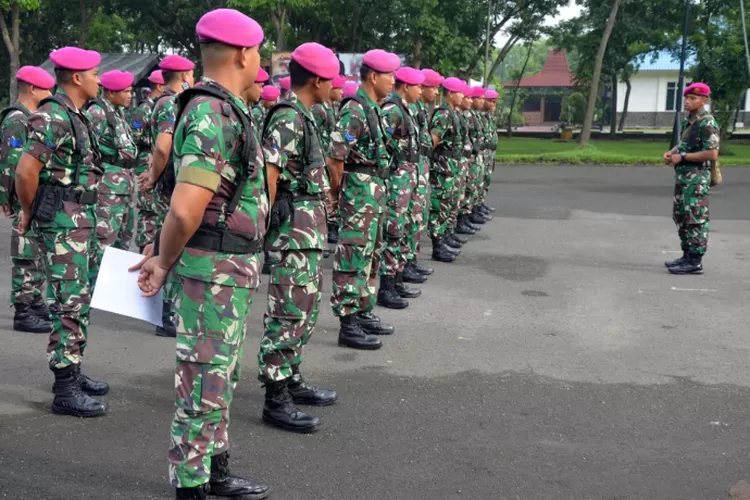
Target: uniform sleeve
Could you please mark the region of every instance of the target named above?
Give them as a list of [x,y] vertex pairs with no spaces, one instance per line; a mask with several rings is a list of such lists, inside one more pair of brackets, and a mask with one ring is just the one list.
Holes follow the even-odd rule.
[[59,146],[71,133],[71,125],[68,119],[59,111],[55,109],[47,109],[43,111],[38,111],[30,116],[29,121],[28,141],[26,144],[24,151],[41,162],[46,164]]
[[324,126],[326,121],[326,111],[324,107],[320,104],[316,104],[311,111],[317,127],[321,130]]
[[21,114],[17,112],[15,113],[10,113],[3,124],[1,141],[0,146],[0,205],[5,205],[9,203],[12,186],[13,172],[23,152],[27,139],[27,128],[25,120],[21,119],[13,119],[12,114]]
[[282,172],[282,179],[286,180],[290,180],[287,175],[287,165],[289,156],[297,158],[301,156],[300,150],[303,148],[304,134],[303,130],[296,113],[291,109],[283,109],[274,113],[268,126],[266,133],[262,139],[262,145],[266,163],[276,165]]
[[347,158],[354,144],[365,134],[364,114],[361,108],[350,105],[343,110],[334,130],[331,135],[329,150],[329,157],[336,160],[343,161]]
[[176,117],[175,104],[175,98],[170,98],[165,100],[159,110],[158,116],[156,118],[156,126],[158,133],[163,133],[173,135],[174,131]]
[[390,105],[383,110],[381,119],[383,128],[387,136],[386,141],[390,147],[397,148],[399,152],[404,150],[408,146],[409,140],[408,136],[406,137],[401,137],[401,131],[403,124],[403,117],[400,109],[395,105]]
[[138,142],[143,141],[148,128],[147,125],[149,118],[148,106],[145,103],[140,105],[131,113],[129,123],[134,139]]
[[232,152],[227,150],[227,144],[235,144],[238,138],[235,128],[223,114],[212,112],[207,102],[192,109],[181,121],[184,137],[182,143],[175,147],[175,155],[178,159],[178,173],[177,182],[195,185],[217,192],[221,182],[221,173],[231,157]]
[[100,141],[106,132],[108,125],[104,109],[97,104],[93,104],[88,109],[84,111],[85,116],[90,122],[92,126],[92,131]]
[[701,124],[700,133],[700,137],[704,150],[714,150],[719,149],[720,143],[720,133],[719,126],[715,119],[706,120]]
[[447,112],[443,110],[438,112],[433,118],[431,126],[431,133],[443,140],[450,126],[450,120]]

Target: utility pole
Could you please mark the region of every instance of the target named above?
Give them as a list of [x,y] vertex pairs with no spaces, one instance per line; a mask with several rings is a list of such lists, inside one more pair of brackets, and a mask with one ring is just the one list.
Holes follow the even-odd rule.
[[689,19],[689,8],[690,0],[685,0],[685,12],[682,39],[680,61],[680,69],[679,73],[675,107],[675,115],[670,148],[674,148],[680,141],[681,131],[681,125],[683,108],[682,97],[683,99],[684,81],[685,65],[687,54],[687,43]]
[[486,89],[489,81],[489,69],[488,65],[489,55],[490,34],[491,26],[492,12],[493,0],[488,0],[488,15],[487,19],[486,40],[485,46],[484,69],[484,74],[483,85]]

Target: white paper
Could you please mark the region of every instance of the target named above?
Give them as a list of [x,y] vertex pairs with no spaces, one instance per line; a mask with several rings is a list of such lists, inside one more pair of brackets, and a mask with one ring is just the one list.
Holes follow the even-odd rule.
[[93,308],[149,322],[157,326],[162,326],[162,312],[163,302],[161,289],[155,297],[144,297],[137,283],[139,272],[128,272],[128,268],[139,263],[142,259],[142,255],[115,248],[110,246],[105,248],[103,257],[97,278],[94,293],[91,304]]

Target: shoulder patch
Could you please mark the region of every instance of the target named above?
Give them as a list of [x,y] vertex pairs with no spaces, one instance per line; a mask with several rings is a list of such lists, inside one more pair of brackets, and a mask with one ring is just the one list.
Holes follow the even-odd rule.
[[350,142],[355,140],[356,138],[347,131],[345,131],[344,136],[346,140]]
[[23,144],[23,140],[19,138],[13,137],[11,137],[9,141],[11,146],[11,147],[16,148],[21,147]]

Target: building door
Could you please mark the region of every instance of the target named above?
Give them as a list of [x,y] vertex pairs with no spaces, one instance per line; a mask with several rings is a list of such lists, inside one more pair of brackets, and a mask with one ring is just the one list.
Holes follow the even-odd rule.
[[560,122],[562,96],[556,95],[551,96],[546,96],[545,101],[544,118],[544,122]]

